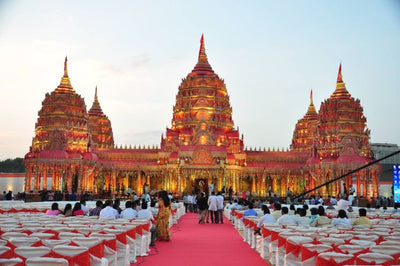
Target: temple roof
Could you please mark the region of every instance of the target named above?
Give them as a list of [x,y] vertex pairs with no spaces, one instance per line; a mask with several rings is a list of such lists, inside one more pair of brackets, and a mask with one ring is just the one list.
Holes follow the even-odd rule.
[[210,64],[209,64],[207,56],[205,50],[204,40],[204,36],[202,34],[200,42],[200,47],[199,52],[198,61],[191,73],[188,74],[188,77],[191,76],[205,75],[218,77],[218,75],[214,73],[214,72]]
[[342,68],[340,63],[337,79],[337,82],[335,90],[331,96],[330,98],[342,99],[345,98],[351,98],[351,96],[350,94],[347,90],[342,78]]

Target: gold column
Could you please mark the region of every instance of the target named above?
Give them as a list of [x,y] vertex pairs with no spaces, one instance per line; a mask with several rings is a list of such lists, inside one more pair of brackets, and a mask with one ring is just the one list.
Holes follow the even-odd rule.
[[43,190],[47,190],[47,170],[48,170],[46,166],[43,168]]
[[143,193],[141,185],[141,172],[140,170],[136,170],[138,171],[137,178],[137,187],[136,191],[137,195],[139,195]]
[[256,178],[254,175],[252,178],[252,184],[251,191],[252,193],[256,192]]

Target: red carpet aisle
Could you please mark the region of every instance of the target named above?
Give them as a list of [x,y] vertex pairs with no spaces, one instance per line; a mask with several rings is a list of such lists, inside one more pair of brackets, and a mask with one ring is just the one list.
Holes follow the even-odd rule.
[[188,213],[179,220],[179,224],[172,227],[172,242],[156,242],[156,247],[151,247],[152,250],[147,257],[138,257],[136,263],[131,265],[150,266],[154,266],[161,265],[166,266],[171,265],[175,266],[212,265],[220,266],[231,265],[249,266],[268,265],[255,250],[251,249],[249,245],[244,242],[242,238],[226,218],[224,224],[198,224],[197,214]]

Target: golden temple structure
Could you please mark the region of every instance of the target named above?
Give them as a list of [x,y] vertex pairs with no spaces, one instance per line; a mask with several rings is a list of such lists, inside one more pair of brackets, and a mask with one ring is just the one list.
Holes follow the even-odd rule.
[[[156,190],[164,189],[177,194],[206,190],[211,181],[218,190],[231,187],[234,192],[248,191],[265,197],[270,186],[274,193],[284,196],[288,187],[295,194],[299,194],[373,160],[369,139],[370,132],[367,128],[360,101],[351,96],[344,83],[340,66],[335,90],[331,96],[322,103],[319,112],[314,107],[311,91],[310,104],[305,115],[296,123],[290,150],[245,149],[243,138],[234,124],[229,96],[224,81],[214,71],[208,61],[202,35],[197,64],[180,84],[174,106],[171,126],[161,137],[160,147],[115,147],[111,123],[101,109],[96,90],[93,105],[87,113],[85,101],[72,87],[68,74],[66,57],[64,67],[64,73],[59,86],[44,99],[35,128],[35,133],[30,150],[25,157],[26,176],[25,191],[37,191],[41,189],[64,190],[80,192],[87,191],[99,193],[105,190],[113,193],[131,190],[141,193],[145,184]],[[337,195],[342,189],[343,181],[348,188],[351,184],[356,188],[356,196],[373,197],[378,196],[378,180],[379,164],[356,173],[345,180],[330,184],[320,189],[321,195]],[[47,184],[48,178],[52,180],[52,184]]]

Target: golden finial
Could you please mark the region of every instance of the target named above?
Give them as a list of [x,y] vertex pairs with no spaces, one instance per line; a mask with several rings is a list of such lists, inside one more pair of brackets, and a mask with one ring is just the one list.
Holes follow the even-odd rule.
[[340,64],[338,74],[337,80],[338,84],[339,82],[343,82],[342,77],[342,71],[341,62]]
[[310,97],[310,105],[313,105],[313,91],[311,88]]
[[64,77],[68,77],[67,60],[68,62],[67,56],[65,57],[64,68]]
[[95,91],[95,97],[94,101],[97,102],[98,102],[97,90],[97,86],[96,84]]

